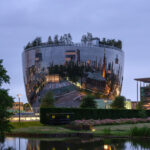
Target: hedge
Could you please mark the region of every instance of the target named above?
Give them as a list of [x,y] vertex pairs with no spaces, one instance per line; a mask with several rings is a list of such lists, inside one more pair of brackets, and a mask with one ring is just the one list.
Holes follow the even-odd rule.
[[[51,116],[50,115],[54,113],[71,113],[71,120],[79,120],[86,119],[84,120],[91,119],[109,119],[107,118],[111,119],[128,118],[141,118],[140,113],[141,110],[123,110],[105,109],[101,109],[81,108],[83,109],[79,108],[41,108],[40,111],[40,119],[41,123],[46,124],[48,124],[48,122]],[[150,111],[148,110],[145,111],[147,117],[150,116]]]

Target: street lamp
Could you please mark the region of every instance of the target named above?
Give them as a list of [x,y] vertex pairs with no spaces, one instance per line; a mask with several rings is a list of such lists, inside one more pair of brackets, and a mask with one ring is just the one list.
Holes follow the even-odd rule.
[[19,100],[19,124],[20,122],[20,96],[21,98],[22,94],[17,94],[17,96]]

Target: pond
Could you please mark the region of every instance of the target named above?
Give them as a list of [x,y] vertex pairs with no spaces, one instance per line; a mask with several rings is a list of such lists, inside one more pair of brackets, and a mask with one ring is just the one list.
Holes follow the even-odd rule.
[[39,139],[21,138],[13,138],[8,137],[4,140],[6,141],[2,144],[0,144],[0,150],[10,149],[13,150],[142,150],[142,149],[146,150],[150,150],[150,138],[149,140],[141,139],[132,140],[122,139],[99,139],[101,138],[85,139],[74,138],[68,139]]

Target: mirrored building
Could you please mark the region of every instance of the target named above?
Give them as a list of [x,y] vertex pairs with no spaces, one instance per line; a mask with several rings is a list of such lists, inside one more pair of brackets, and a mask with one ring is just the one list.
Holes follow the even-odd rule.
[[113,100],[115,96],[120,95],[123,80],[124,60],[124,52],[120,49],[116,47],[100,44],[96,38],[96,42],[92,42],[88,44],[82,43],[78,44],[70,43],[61,44],[63,43],[54,44],[42,43],[40,45],[27,48],[23,51],[22,57],[23,61],[23,71],[26,94],[29,102],[35,111],[38,111],[41,102],[41,98],[44,96],[47,91],[52,91],[54,96],[56,100],[55,107],[79,107],[82,94],[81,90],[89,91],[93,93],[99,94],[101,97]]

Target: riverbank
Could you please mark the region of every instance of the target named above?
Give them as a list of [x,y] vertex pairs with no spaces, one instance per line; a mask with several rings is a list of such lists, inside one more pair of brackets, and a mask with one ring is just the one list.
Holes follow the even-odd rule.
[[[84,138],[93,137],[105,137],[118,138],[116,137],[123,138],[130,138],[131,136],[129,132],[131,128],[135,127],[140,128],[141,128],[145,127],[150,128],[150,123],[144,123],[130,124],[112,125],[103,125],[95,126],[91,129],[93,130],[76,130],[68,129],[65,125],[59,126],[46,126],[42,124],[39,122],[23,122],[19,123],[17,122],[13,122],[11,123],[14,128],[11,133],[7,133],[6,136],[21,137],[29,137],[40,138],[38,137],[45,138],[54,138],[73,137],[86,137]],[[146,138],[150,138],[150,137],[146,137]]]

